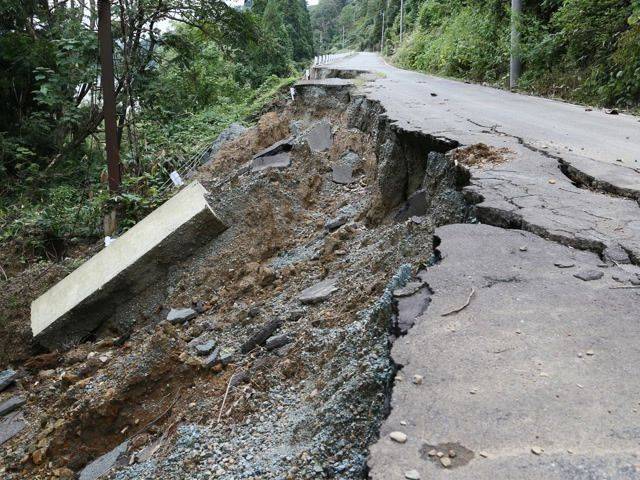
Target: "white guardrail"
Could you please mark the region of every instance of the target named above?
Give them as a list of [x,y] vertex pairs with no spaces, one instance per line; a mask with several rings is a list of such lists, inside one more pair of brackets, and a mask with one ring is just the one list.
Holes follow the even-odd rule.
[[337,60],[345,58],[354,54],[354,51],[348,51],[350,52],[335,54],[327,54],[314,57],[313,66],[323,65]]

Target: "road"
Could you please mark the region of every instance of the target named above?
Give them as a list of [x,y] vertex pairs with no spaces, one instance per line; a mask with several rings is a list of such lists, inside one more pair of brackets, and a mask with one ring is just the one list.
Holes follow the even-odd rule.
[[[640,479],[640,289],[640,122],[630,115],[611,115],[579,106],[415,73],[391,67],[375,54],[362,53],[321,66],[317,78],[337,76],[336,70],[366,71],[353,84],[351,93],[379,103],[397,128],[447,140],[464,148],[482,143],[505,152],[502,162],[467,165],[470,181],[462,189],[473,213],[469,223],[446,225],[436,229],[442,261],[418,273],[415,281],[432,291],[431,304],[406,334],[391,345],[391,356],[400,369],[392,390],[390,415],[381,426],[379,439],[370,447],[369,474],[373,480],[427,479],[509,480]],[[316,80],[317,86],[334,92],[328,80]],[[400,301],[398,317],[407,316]]]
[[393,111],[401,112],[403,118],[415,125],[422,125],[431,115],[431,111],[447,112],[451,120],[447,126],[440,126],[439,130],[463,130],[474,124],[496,127],[500,131],[523,138],[539,147],[548,147],[550,151],[563,152],[574,152],[589,158],[607,162],[622,160],[622,165],[640,169],[640,118],[625,114],[611,115],[596,109],[588,112],[585,107],[543,98],[512,93],[508,91],[431,76],[392,67],[375,53],[361,53],[328,64],[329,67],[364,70],[378,73],[384,76],[377,81],[372,97],[382,100],[393,98]]

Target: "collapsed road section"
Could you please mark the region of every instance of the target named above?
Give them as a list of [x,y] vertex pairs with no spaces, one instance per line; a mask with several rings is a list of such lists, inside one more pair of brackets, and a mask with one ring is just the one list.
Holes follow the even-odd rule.
[[[389,416],[382,425],[379,440],[371,447],[368,462],[371,479],[502,478],[543,479],[592,478],[632,479],[640,475],[638,400],[638,307],[640,278],[640,209],[637,201],[640,184],[636,169],[583,158],[570,151],[547,151],[534,145],[537,141],[506,133],[497,125],[484,125],[472,118],[456,119],[449,108],[420,109],[423,119],[415,118],[416,102],[425,102],[417,96],[409,107],[412,93],[397,88],[402,76],[386,66],[384,78],[371,81],[362,88],[366,100],[376,102],[396,128],[449,139],[461,145],[447,154],[449,161],[465,166],[471,177],[462,190],[470,209],[470,218],[491,225],[453,224],[436,229],[440,262],[419,277],[432,289],[431,302],[406,335],[393,344],[391,356],[402,369],[395,379]],[[352,71],[367,61],[343,62],[344,71]],[[432,93],[441,106],[449,100]]]
[[157,277],[147,301],[119,314],[130,319],[130,328],[123,336],[100,328],[85,343],[72,342],[4,372],[0,400],[9,413],[0,420],[0,475],[11,480],[24,478],[209,479],[355,479],[501,478],[632,478],[635,473],[637,378],[634,360],[638,334],[633,317],[639,279],[633,241],[638,208],[632,195],[601,192],[614,176],[599,184],[562,173],[558,159],[533,149],[529,140],[446,113],[446,97],[431,96],[424,77],[417,75],[413,91],[428,92],[412,109],[397,109],[406,99],[393,74],[360,74],[361,66],[347,64],[342,74],[333,63],[296,86],[295,102],[278,103],[253,126],[222,145],[195,177],[211,194],[206,200],[225,229],[168,267],[168,276]]

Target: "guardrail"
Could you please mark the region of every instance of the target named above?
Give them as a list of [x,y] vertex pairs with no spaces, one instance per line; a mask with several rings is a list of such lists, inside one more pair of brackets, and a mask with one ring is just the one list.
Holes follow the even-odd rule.
[[348,51],[350,52],[335,54],[327,54],[314,57],[314,61],[313,62],[312,67],[315,66],[322,65],[338,60],[345,58],[354,54],[354,51]]

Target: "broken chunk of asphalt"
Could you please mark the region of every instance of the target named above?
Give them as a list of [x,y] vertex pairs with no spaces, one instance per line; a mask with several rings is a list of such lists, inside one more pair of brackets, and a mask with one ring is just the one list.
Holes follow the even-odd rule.
[[573,276],[581,280],[586,281],[590,281],[597,280],[603,277],[604,273],[598,270],[589,269],[587,270],[583,270],[574,274]]
[[13,383],[17,376],[17,372],[12,369],[6,369],[0,373],[0,391],[2,391],[6,388]]
[[281,335],[273,336],[267,339],[266,344],[266,348],[269,350],[273,350],[281,347],[288,344],[292,341],[292,337],[286,333]]
[[263,345],[267,340],[279,328],[280,328],[283,322],[279,317],[271,320],[264,325],[246,341],[241,345],[240,349],[241,353],[245,354],[251,351],[257,346]]
[[257,158],[252,160],[251,169],[252,172],[258,172],[270,168],[288,168],[291,164],[291,160],[289,152],[284,152],[274,155],[266,156]]
[[128,446],[128,441],[125,441],[109,452],[99,457],[84,467],[82,471],[79,474],[79,480],[96,480],[109,472],[116,464],[123,465],[127,463],[126,454]]
[[631,261],[627,252],[618,244],[612,245],[604,249],[603,255],[604,259],[613,263],[618,264],[630,264]]
[[326,300],[331,294],[337,290],[336,284],[338,279],[332,278],[320,282],[302,291],[298,297],[301,303],[306,304],[312,304],[319,303]]
[[20,412],[13,412],[4,418],[0,423],[0,445],[1,445],[12,438],[18,434],[26,427],[26,423],[23,414]]
[[554,262],[554,266],[558,267],[559,268],[571,268],[575,266],[575,263],[568,261],[556,261],[558,262]]
[[8,399],[0,404],[0,416],[4,416],[10,413],[20,407],[26,403],[25,397],[21,396],[13,396]]
[[181,323],[195,318],[198,314],[194,309],[190,308],[184,308],[178,309],[172,308],[167,316],[167,321],[173,324]]
[[331,128],[331,124],[326,120],[322,120],[315,123],[306,133],[304,137],[309,147],[312,152],[321,152],[330,148],[333,143]]

